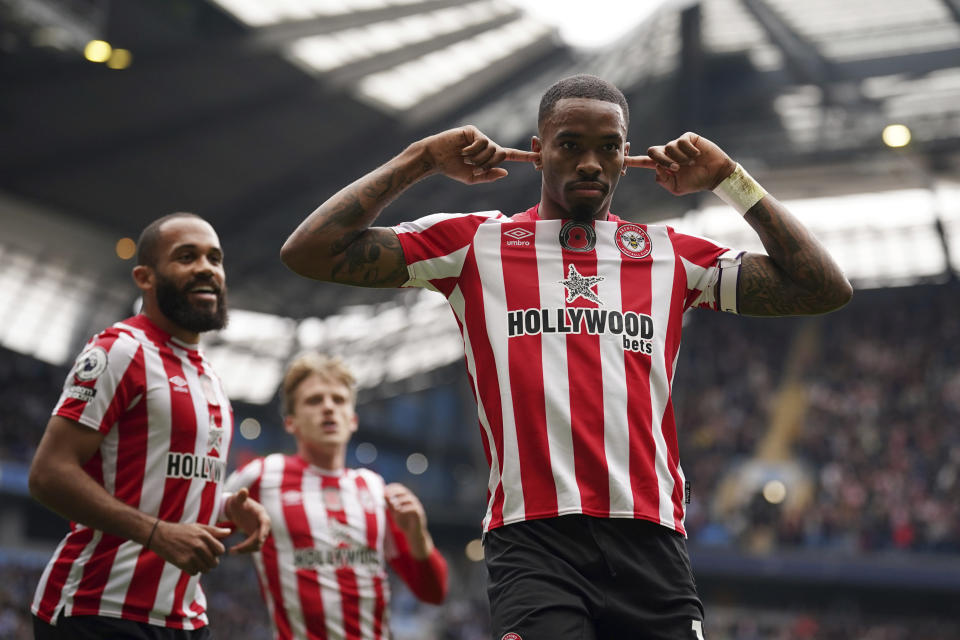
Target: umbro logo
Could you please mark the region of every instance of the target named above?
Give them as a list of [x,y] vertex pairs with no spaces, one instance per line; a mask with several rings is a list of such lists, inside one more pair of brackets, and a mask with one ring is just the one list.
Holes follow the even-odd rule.
[[173,385],[173,390],[179,392],[184,393],[188,393],[187,382],[184,378],[178,375],[176,375],[169,378],[169,382]]
[[511,239],[506,241],[506,246],[530,246],[531,242],[525,239],[535,234],[531,231],[517,227],[505,232],[504,230],[503,235]]

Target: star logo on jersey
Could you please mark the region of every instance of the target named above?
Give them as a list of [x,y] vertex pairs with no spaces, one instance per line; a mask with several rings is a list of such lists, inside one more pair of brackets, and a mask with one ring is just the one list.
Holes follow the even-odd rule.
[[211,425],[208,435],[207,448],[207,455],[214,455],[219,457],[219,451],[222,445],[224,429]]
[[603,303],[597,294],[591,289],[599,283],[604,280],[604,276],[583,276],[576,270],[575,265],[571,263],[568,269],[568,278],[558,282],[564,285],[567,290],[566,302],[571,303],[581,297],[602,306]]
[[338,520],[331,518],[328,523],[328,527],[334,541],[334,545],[338,548],[348,548],[352,546],[352,539],[351,532],[348,526]]

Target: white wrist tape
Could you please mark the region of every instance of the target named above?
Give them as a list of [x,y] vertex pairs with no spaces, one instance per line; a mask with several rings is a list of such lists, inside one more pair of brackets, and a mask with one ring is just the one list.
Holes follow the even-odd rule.
[[712,191],[726,203],[734,208],[742,215],[763,198],[767,193],[759,183],[743,169],[739,162],[733,172]]

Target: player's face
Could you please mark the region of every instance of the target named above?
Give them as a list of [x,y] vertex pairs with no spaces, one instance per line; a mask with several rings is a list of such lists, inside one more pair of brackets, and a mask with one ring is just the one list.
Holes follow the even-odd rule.
[[292,414],[286,417],[285,424],[287,431],[295,436],[301,444],[314,447],[344,447],[357,428],[357,418],[355,413],[354,400],[349,388],[341,383],[323,378],[315,373],[303,380],[295,390]]
[[614,103],[586,98],[565,98],[557,102],[553,111],[545,120],[537,138],[533,142],[533,150],[540,152],[543,177],[542,195],[547,213],[557,212],[563,217],[586,221],[605,217],[624,166],[624,158],[630,148],[626,140],[626,128],[622,108]]
[[226,285],[222,250],[216,233],[207,222],[193,218],[176,218],[164,224],[161,230],[163,239],[155,269],[155,285],[158,307],[163,314],[178,326],[196,333],[223,328],[227,321]]

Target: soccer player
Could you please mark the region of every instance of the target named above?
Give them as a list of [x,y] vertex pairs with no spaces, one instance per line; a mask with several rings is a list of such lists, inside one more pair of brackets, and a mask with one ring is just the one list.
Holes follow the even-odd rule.
[[246,489],[267,508],[273,523],[273,533],[253,559],[277,640],[317,638],[369,640],[390,638],[388,621],[390,592],[385,566],[388,562],[419,599],[437,605],[444,600],[447,588],[447,564],[430,537],[422,504],[408,488],[396,483],[386,485],[382,477],[369,469],[349,469],[345,467],[346,446],[357,428],[355,379],[341,360],[309,352],[290,363],[281,386],[285,430],[295,438],[298,451],[293,455],[275,454],[253,460],[228,478],[227,487],[232,490]]
[[267,512],[243,490],[231,495],[222,491],[233,426],[232,409],[220,381],[198,347],[200,333],[225,326],[227,314],[223,252],[214,228],[197,215],[177,212],[154,221],[141,232],[133,278],[143,297],[142,313],[112,325],[91,339],[74,363],[30,467],[29,485],[34,498],[73,522],[42,575],[32,605],[37,640],[101,638],[209,639],[204,593],[198,575],[216,567],[231,529],[214,526],[220,520],[229,519],[249,536],[229,549],[232,554],[256,551],[270,533]]
[[[684,312],[692,307],[759,316],[825,313],[846,304],[853,292],[842,271],[809,231],[712,141],[689,132],[640,156],[629,156],[627,101],[616,87],[594,76],[574,76],[555,83],[543,95],[530,152],[503,148],[470,125],[416,141],[390,161],[333,195],[301,223],[284,245],[281,258],[295,273],[321,280],[373,287],[414,286],[437,290],[447,297],[463,333],[467,366],[478,404],[480,429],[490,468],[487,509],[483,524],[494,638],[701,638],[703,614],[686,551],[683,525],[686,483],[679,459],[671,392]],[[615,188],[630,166],[651,171],[658,183],[676,196],[711,189],[739,211],[760,237],[767,254],[745,253],[660,225],[631,223],[609,211]],[[507,176],[503,161],[531,162],[543,174],[539,203],[509,218],[497,211],[465,214],[435,214],[391,228],[371,227],[378,214],[413,183],[438,173],[468,184],[490,182]]]

